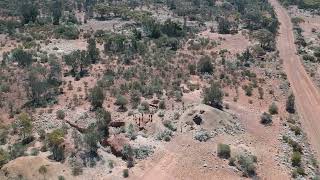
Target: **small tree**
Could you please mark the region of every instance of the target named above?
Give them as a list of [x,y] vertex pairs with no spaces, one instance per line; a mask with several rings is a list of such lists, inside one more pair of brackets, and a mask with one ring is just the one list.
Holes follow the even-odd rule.
[[38,6],[37,8],[34,2],[27,0],[24,1],[19,2],[21,3],[20,11],[22,16],[22,22],[25,24],[29,23],[31,20],[31,22],[35,22],[37,17],[39,14]]
[[97,120],[96,125],[97,123],[97,129],[101,136],[104,137],[108,136],[109,134],[109,124],[111,121],[111,116],[110,112],[107,111],[103,108],[99,108],[96,112],[96,116]]
[[221,34],[229,34],[230,32],[231,27],[231,23],[229,22],[227,18],[219,18],[218,21],[218,32]]
[[12,56],[13,60],[17,62],[19,66],[26,67],[31,65],[33,60],[32,57],[33,56],[29,53],[20,48],[19,48],[12,50]]
[[89,131],[85,134],[84,138],[84,142],[86,146],[86,148],[91,157],[95,157],[99,154],[97,154],[98,147],[98,143],[100,138],[98,132],[97,134],[96,128],[94,124],[92,124],[91,126],[90,124]]
[[62,1],[60,0],[54,0],[53,2],[52,0],[51,9],[53,20],[53,24],[55,25],[59,25],[59,22],[62,15]]
[[94,109],[101,108],[103,104],[105,96],[102,88],[98,86],[96,86],[91,90],[90,101],[91,99],[91,104]]
[[23,113],[18,116],[18,126],[23,139],[25,139],[31,135],[33,127],[32,122],[32,120],[27,113]]
[[159,103],[159,109],[166,109],[166,105],[165,100],[161,100]]
[[141,104],[141,111],[145,112],[149,112],[150,105],[149,104],[147,101],[143,101]]
[[124,110],[126,110],[126,107],[124,107],[128,104],[128,100],[123,96],[122,95],[118,96],[116,101],[115,104],[119,106],[120,106],[119,109]]
[[253,36],[259,41],[260,45],[263,49],[271,49],[273,48],[272,44],[274,41],[274,35],[269,31],[265,29],[260,29],[262,30],[259,30],[255,32],[254,32]]
[[137,108],[138,104],[139,105],[141,101],[141,94],[137,91],[133,91],[132,93],[131,91],[130,98],[130,102],[133,108]]
[[288,97],[287,101],[286,102],[286,108],[287,112],[291,113],[295,113],[295,98],[292,92]]
[[88,41],[88,45],[87,50],[88,54],[87,54],[89,61],[90,59],[92,64],[93,62],[93,64],[97,62],[100,58],[99,54],[99,50],[96,46],[96,42],[95,39],[91,38]]
[[212,83],[210,87],[211,88],[209,88],[205,90],[204,103],[208,105],[212,106],[216,108],[221,109],[223,108],[222,104],[223,96],[223,91],[221,89],[219,84],[217,83]]
[[52,153],[52,158],[57,161],[62,161],[64,158],[64,151],[63,147],[59,146],[64,142],[64,131],[61,129],[57,129],[48,134],[47,138],[48,146],[49,146]]
[[212,74],[214,69],[212,64],[211,59],[209,56],[206,56],[202,57],[199,61],[197,65],[198,72],[203,73],[207,73]]
[[131,140],[135,140],[137,137],[137,135],[135,131],[134,127],[132,123],[130,123],[127,129],[127,134],[130,139]]

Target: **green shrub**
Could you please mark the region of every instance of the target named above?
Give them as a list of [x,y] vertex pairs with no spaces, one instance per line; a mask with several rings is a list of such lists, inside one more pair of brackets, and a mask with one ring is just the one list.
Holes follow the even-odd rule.
[[59,177],[58,175],[58,180],[65,180],[65,177],[61,175]]
[[114,167],[114,162],[111,160],[109,160],[108,163],[108,167],[111,169],[115,168]]
[[229,145],[225,144],[223,144],[219,143],[217,149],[218,155],[220,158],[224,158],[226,159],[230,158],[231,154],[231,150]]
[[208,56],[205,56],[201,58],[198,63],[198,72],[202,73],[206,73],[211,74],[213,73],[214,68],[211,61],[213,60]]
[[71,24],[67,25],[61,25],[56,28],[55,31],[54,31],[57,38],[71,39],[78,39],[79,37],[80,32],[79,31],[75,25]]
[[128,104],[128,101],[125,97],[120,95],[121,96],[118,96],[116,101],[115,104],[121,107],[119,107],[120,110],[124,110],[125,112],[126,108],[125,106]]
[[72,175],[74,176],[78,176],[82,174],[83,172],[83,170],[81,166],[79,165],[74,165],[76,166],[72,167]]
[[159,140],[170,141],[173,134],[172,135],[172,131],[165,129],[167,130],[161,131],[163,132],[158,133],[156,139]]
[[220,84],[216,83],[212,83],[210,87],[206,89],[205,90],[204,96],[204,100],[203,100],[205,104],[209,105],[215,108],[222,109],[223,107],[223,101],[222,103],[223,97],[223,92],[220,86]]
[[300,144],[295,141],[291,139],[290,140],[289,138],[288,143],[293,149],[293,151],[296,151],[302,153],[303,148],[302,147]]
[[202,129],[198,131],[197,131],[194,136],[195,139],[201,142],[205,142],[211,138],[211,136],[208,132],[203,129]]
[[123,177],[125,178],[129,177],[129,170],[128,169],[124,169],[123,172]]
[[172,131],[176,131],[177,129],[177,127],[170,121],[169,120],[165,120],[164,122],[163,120],[163,125],[167,128]]
[[141,104],[141,108],[138,108],[142,111],[145,112],[149,112],[149,107],[150,109],[149,103],[147,101],[143,101]]
[[161,100],[159,103],[159,109],[166,109],[166,105],[164,100]]
[[10,92],[10,86],[8,84],[2,83],[4,84],[0,84],[0,92],[6,93]]
[[0,148],[0,168],[10,160],[9,153],[4,150]]
[[294,132],[296,136],[297,135],[300,135],[301,133],[301,128],[297,126],[291,125],[290,126],[290,130]]
[[295,166],[300,166],[301,164],[301,153],[296,151],[294,152],[293,153],[291,159],[292,165]]
[[8,133],[9,133],[7,128],[6,127],[2,127],[0,124],[0,145],[3,145],[7,143],[7,141]]
[[131,140],[135,140],[137,137],[137,135],[134,128],[133,124],[130,123],[127,129],[127,135],[130,139]]
[[273,102],[269,107],[269,112],[271,115],[278,114],[278,109],[277,105]]
[[36,156],[39,154],[39,149],[37,148],[32,148],[31,150],[31,154],[29,155]]
[[63,110],[58,110],[56,113],[57,118],[63,120],[65,118],[65,114]]
[[229,158],[229,163],[227,163],[231,166],[235,166],[236,158],[232,157]]
[[304,168],[300,167],[296,167],[298,168],[296,169],[298,174],[302,176],[305,176],[306,174]]
[[91,104],[94,109],[101,108],[104,101],[105,95],[102,88],[98,86],[95,86],[91,91],[90,98]]
[[250,97],[251,96],[252,96],[253,87],[250,85],[244,85],[242,88],[245,92],[246,95]]
[[240,170],[242,171],[245,176],[250,177],[254,175],[255,175],[256,171],[256,168],[254,162],[252,158],[252,156],[248,156],[240,155],[238,159],[238,162],[240,166]]
[[12,145],[9,154],[10,152],[10,159],[15,159],[22,156],[25,156],[26,146],[21,143],[17,143]]
[[154,153],[154,152],[151,146],[141,146],[138,148],[134,148],[133,151],[134,157],[138,159],[144,159],[148,157],[149,156]]
[[306,61],[315,62],[315,57],[311,55],[307,54],[305,54],[304,56],[303,54],[303,59]]

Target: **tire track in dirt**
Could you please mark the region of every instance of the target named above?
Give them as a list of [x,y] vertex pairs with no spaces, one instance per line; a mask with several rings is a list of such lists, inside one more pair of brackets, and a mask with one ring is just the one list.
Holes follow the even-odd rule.
[[145,180],[174,180],[168,173],[168,172],[175,163],[175,157],[173,153],[169,152],[167,152],[162,158],[159,163],[158,163],[143,174],[143,176],[138,179]]
[[280,58],[283,59],[284,68],[294,94],[296,98],[296,105],[304,130],[307,134],[309,140],[313,149],[316,153],[317,159],[320,160],[320,104],[320,95],[318,90],[316,86],[312,81],[301,63],[299,55],[297,55],[297,51],[296,46],[293,41],[295,41],[292,27],[291,19],[285,9],[281,6],[277,0],[268,0],[274,8],[277,15],[280,23],[279,35],[277,41],[277,47],[280,53]]

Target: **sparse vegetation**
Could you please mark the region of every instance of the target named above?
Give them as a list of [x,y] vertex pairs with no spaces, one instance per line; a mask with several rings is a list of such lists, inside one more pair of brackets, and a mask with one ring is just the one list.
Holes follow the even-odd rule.
[[[30,162],[30,167],[37,164],[31,162],[41,160],[45,163],[30,169],[30,174],[37,174],[44,179],[58,178],[60,180],[67,178],[69,172],[77,179],[83,179],[82,173],[92,175],[93,179],[116,177],[129,178],[129,172],[136,177],[140,177],[140,171],[133,167],[144,159],[146,164],[152,163],[160,155],[154,151],[162,150],[169,158],[171,154],[178,156],[182,162],[198,162],[201,157],[196,155],[210,152],[210,138],[217,137],[221,140],[226,136],[235,136],[237,142],[248,142],[248,136],[239,135],[249,129],[254,130],[256,124],[248,123],[243,127],[243,120],[238,118],[252,117],[263,110],[268,112],[261,115],[260,122],[265,125],[271,124],[273,116],[285,126],[283,140],[293,152],[291,159],[293,173],[296,177],[303,176],[312,171],[307,160],[309,150],[300,140],[305,137],[297,118],[281,121],[285,114],[275,115],[282,112],[281,108],[286,104],[286,109],[292,116],[296,115],[293,95],[288,96],[287,102],[282,101],[290,86],[289,82],[292,78],[286,76],[282,64],[283,52],[277,50],[275,38],[286,33],[278,33],[279,24],[276,13],[268,1],[254,0],[229,0],[221,1],[199,0],[157,0],[153,1],[125,0],[121,1],[89,0],[48,0],[44,1],[26,0],[0,0],[0,168],[9,162],[11,167],[4,170],[5,178],[33,179],[26,174],[18,172],[19,168],[15,168],[16,161],[29,168],[24,162]],[[228,160],[230,165],[242,172],[244,176],[251,177],[256,175],[256,167],[257,157],[246,152],[237,156],[239,145],[232,150],[228,144],[217,144],[217,156]],[[315,68],[320,56],[319,48],[302,33],[304,29],[298,25],[303,22],[303,18],[292,18],[294,32],[297,36],[295,40],[304,63],[312,63]],[[262,139],[255,133],[250,133],[250,138],[262,140],[259,144],[252,143],[248,144],[248,149],[265,148],[272,142],[264,140],[278,136],[281,128],[270,126]],[[63,162],[64,172],[57,172],[60,168],[51,168],[51,163],[44,156],[56,161],[55,166]],[[180,179],[197,178],[197,172],[188,176],[179,174]],[[303,7],[307,0],[296,2],[283,1]],[[195,167],[187,163],[178,168],[186,168],[193,172]],[[312,28],[311,32],[315,40],[319,33],[316,28]],[[266,156],[273,156],[274,151],[265,151]],[[313,77],[317,77],[316,70],[308,72]],[[170,172],[169,176],[178,177],[175,171]],[[119,167],[128,168],[119,173]],[[228,137],[228,143],[233,145],[239,143],[231,142]],[[265,162],[258,165],[263,170]],[[265,178],[268,174],[262,173],[261,178]],[[20,177],[10,177],[16,173]],[[204,162],[203,168],[209,166]],[[187,140],[194,139],[192,144]],[[12,174],[12,169],[18,170]]]

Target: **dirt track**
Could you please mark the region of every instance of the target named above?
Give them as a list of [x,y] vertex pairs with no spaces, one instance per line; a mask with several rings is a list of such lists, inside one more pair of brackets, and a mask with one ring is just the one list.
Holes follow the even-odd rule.
[[316,152],[317,159],[320,160],[320,96],[319,91],[306,72],[303,66],[297,53],[296,47],[294,43],[294,35],[293,33],[291,19],[285,9],[279,4],[277,0],[268,0],[274,7],[281,25],[280,26],[278,39],[277,43],[278,49],[280,52],[280,58],[283,59],[284,68],[286,72],[289,81],[294,94],[296,98],[296,106],[301,119],[301,122],[308,137],[310,141],[312,147]]

